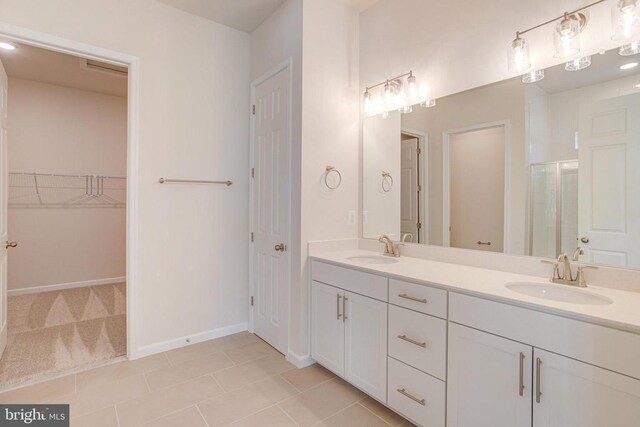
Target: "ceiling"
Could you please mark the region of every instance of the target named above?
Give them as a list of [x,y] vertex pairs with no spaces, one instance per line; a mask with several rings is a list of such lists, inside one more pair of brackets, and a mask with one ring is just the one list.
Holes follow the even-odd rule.
[[127,96],[127,77],[87,68],[84,64],[84,60],[78,57],[22,44],[12,43],[17,46],[17,50],[9,51],[0,49],[0,59],[7,73],[11,77],[23,79],[111,95],[125,97]]
[[629,70],[621,70],[619,66],[633,62],[640,63],[640,55],[626,56],[619,56],[618,49],[614,49],[602,54],[597,54],[592,56],[592,65],[585,69],[571,72],[564,69],[564,64],[549,68],[545,70],[545,78],[536,84],[547,93],[551,94],[580,88],[614,80],[625,77],[640,74],[640,66],[634,68]]
[[[192,14],[200,16],[230,27],[249,33],[251,33],[282,5],[286,0],[157,0],[160,2]],[[380,0],[341,0],[352,5],[360,11],[367,9]]]

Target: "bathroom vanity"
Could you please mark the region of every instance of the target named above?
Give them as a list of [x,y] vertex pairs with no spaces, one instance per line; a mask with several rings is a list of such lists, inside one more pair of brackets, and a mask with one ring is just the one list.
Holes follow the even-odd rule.
[[408,257],[388,258],[369,251],[353,250],[320,254],[313,256],[311,278],[311,353],[317,362],[395,411],[421,426],[562,427],[634,427],[640,425],[640,303],[640,294],[601,287],[582,289],[548,283],[541,278]]

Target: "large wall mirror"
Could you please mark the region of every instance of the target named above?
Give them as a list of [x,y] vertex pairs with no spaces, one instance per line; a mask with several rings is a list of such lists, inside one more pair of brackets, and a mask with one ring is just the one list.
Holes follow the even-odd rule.
[[383,234],[408,242],[552,258],[563,252],[572,255],[579,246],[584,252],[578,259],[583,262],[624,267],[640,268],[640,65],[640,56],[619,56],[617,49],[593,56],[591,66],[578,71],[567,71],[564,64],[546,69],[544,80],[525,84],[519,77],[442,98],[431,109],[416,105],[409,113],[392,112],[386,119],[380,116],[364,118],[363,125],[363,234],[365,238],[376,238]]

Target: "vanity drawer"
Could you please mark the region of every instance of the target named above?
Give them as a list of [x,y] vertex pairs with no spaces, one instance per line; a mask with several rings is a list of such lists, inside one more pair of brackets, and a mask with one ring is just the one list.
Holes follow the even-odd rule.
[[390,279],[389,282],[389,302],[393,304],[438,317],[447,319],[447,291],[413,283]]
[[336,266],[316,261],[312,262],[312,280],[320,282],[385,302],[388,300],[388,279],[385,277],[346,268]]
[[388,354],[392,357],[443,380],[446,380],[446,350],[447,324],[445,320],[391,305],[389,305],[388,336]]
[[389,357],[388,362],[388,406],[406,417],[422,426],[439,427],[445,427],[445,383],[394,359]]

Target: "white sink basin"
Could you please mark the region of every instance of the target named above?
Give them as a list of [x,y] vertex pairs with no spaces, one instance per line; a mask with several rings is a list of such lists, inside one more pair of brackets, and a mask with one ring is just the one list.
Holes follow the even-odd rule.
[[613,301],[608,298],[588,291],[583,289],[573,288],[566,285],[548,284],[533,282],[516,282],[514,283],[508,283],[504,286],[512,291],[522,294],[546,300],[550,300],[574,304],[589,305],[605,305],[612,304]]
[[348,260],[358,262],[369,264],[393,264],[398,262],[398,260],[394,258],[382,256],[376,256],[370,255],[372,256],[355,256],[347,258]]

